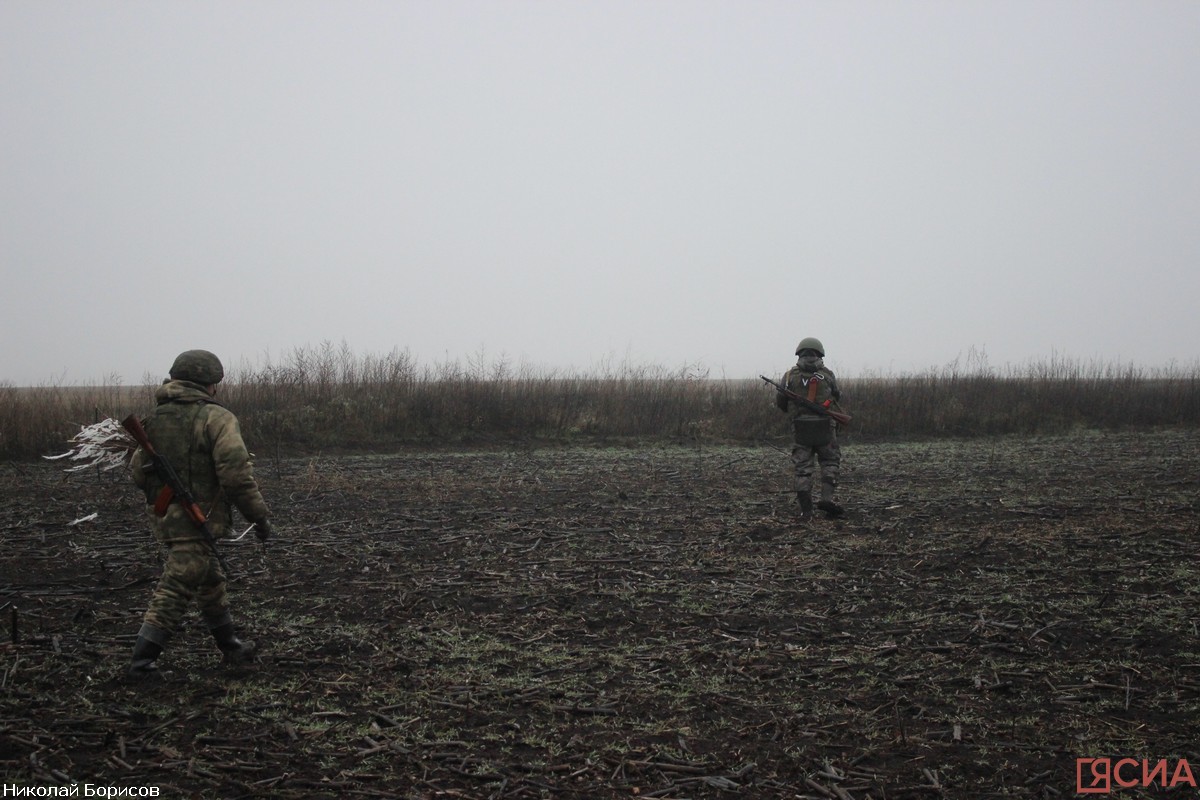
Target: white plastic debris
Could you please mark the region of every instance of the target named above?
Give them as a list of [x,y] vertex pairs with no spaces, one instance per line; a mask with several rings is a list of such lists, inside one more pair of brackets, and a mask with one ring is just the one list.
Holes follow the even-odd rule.
[[66,452],[56,455],[42,457],[49,460],[69,459],[74,462],[81,462],[64,470],[68,473],[93,468],[108,470],[124,466],[138,445],[116,419],[107,418],[99,422],[86,426],[81,426],[81,430],[70,440],[74,446]]
[[234,542],[242,540],[250,531],[254,529],[254,525],[253,523],[245,529],[240,535],[229,540]]

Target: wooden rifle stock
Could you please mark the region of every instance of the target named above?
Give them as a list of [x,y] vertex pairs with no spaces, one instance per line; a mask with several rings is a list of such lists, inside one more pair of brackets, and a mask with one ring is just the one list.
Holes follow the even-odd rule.
[[788,389],[768,377],[759,375],[761,379],[774,387],[781,393],[804,408],[831,418],[840,424],[848,426],[852,418],[847,414],[826,407]]
[[166,457],[157,452],[137,416],[132,414],[123,420],[121,424],[133,437],[150,459],[153,470],[164,483],[164,487],[156,499],[154,505],[155,513],[161,517],[165,514],[171,502],[178,502],[192,522],[201,530],[205,541],[213,551],[228,579],[232,579],[232,573],[217,546],[216,538],[213,534],[206,516],[189,489],[184,483]]

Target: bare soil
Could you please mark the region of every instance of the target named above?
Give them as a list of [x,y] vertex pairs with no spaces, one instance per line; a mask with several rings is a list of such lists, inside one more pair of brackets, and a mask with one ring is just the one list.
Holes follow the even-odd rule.
[[[946,798],[1075,796],[1078,757],[1200,763],[1200,565],[1197,560],[1197,468],[1200,431],[844,445],[843,519],[800,524],[794,514],[786,449],[709,444],[404,453],[262,461],[258,474],[280,525],[265,550],[250,537],[224,546],[232,568],[235,619],[262,651],[252,668],[226,668],[194,616],[160,659],[165,678],[156,685],[129,685],[121,676],[162,560],[144,525],[138,496],[123,474],[64,474],[58,464],[0,464],[0,531],[0,771],[4,784],[158,787],[161,797],[628,798]],[[1157,795],[1196,797],[1187,784]]]

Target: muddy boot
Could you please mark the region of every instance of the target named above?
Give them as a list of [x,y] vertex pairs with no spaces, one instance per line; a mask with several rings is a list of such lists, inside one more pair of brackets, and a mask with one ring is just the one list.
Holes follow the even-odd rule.
[[830,517],[840,517],[844,512],[844,508],[833,500],[835,485],[831,482],[822,482],[821,498],[816,507],[823,511]]
[[156,662],[157,657],[162,653],[165,645],[170,636],[169,632],[148,624],[144,623],[139,631],[138,636],[133,649],[131,661],[126,673],[127,679],[137,682],[156,679],[160,677]]
[[812,496],[810,491],[797,491],[797,499],[800,513],[799,515],[801,520],[806,522],[812,519],[813,513],[813,505]]
[[232,622],[225,622],[210,629],[219,649],[220,649],[224,656],[223,662],[235,666],[242,666],[252,663],[257,648],[253,641],[244,641],[237,638]]

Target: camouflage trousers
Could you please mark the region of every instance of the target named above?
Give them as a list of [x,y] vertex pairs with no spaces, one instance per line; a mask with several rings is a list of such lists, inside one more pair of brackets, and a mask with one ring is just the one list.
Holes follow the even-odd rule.
[[820,445],[793,444],[791,458],[793,463],[795,479],[795,491],[811,493],[813,489],[814,457],[820,468],[822,482],[836,486],[838,482],[841,456],[837,439],[833,438],[828,443]]
[[211,629],[229,621],[226,579],[217,559],[208,545],[200,541],[174,543],[169,545],[167,559],[160,579],[144,617],[144,623],[168,633],[174,632],[194,600],[206,624]]

